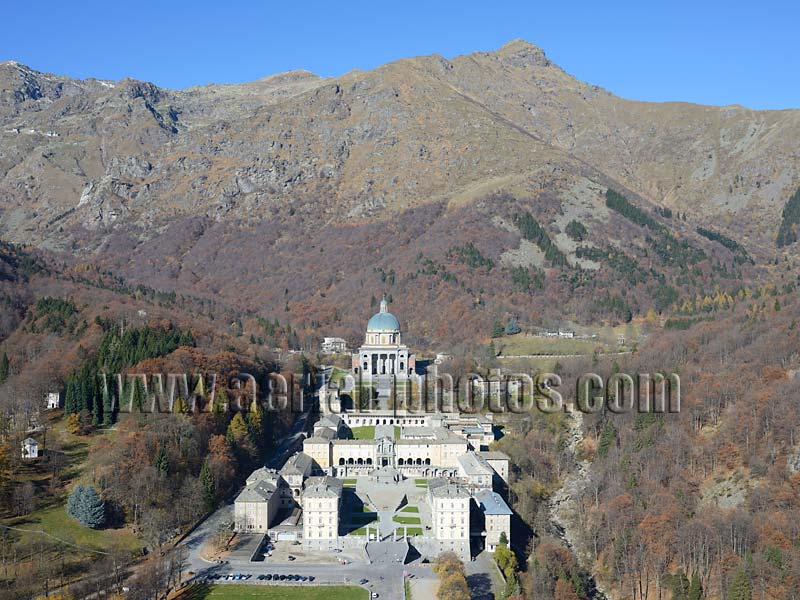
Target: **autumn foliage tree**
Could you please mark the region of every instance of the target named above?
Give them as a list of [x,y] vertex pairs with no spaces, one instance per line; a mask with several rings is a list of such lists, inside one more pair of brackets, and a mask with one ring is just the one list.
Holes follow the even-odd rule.
[[467,600],[471,597],[466,578],[466,574],[464,566],[461,560],[453,552],[444,552],[437,557],[432,568],[439,577],[440,581],[436,597],[440,600]]

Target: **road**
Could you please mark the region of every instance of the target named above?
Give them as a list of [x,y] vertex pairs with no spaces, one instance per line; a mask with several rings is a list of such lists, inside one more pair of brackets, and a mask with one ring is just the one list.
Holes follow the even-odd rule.
[[[289,433],[272,452],[270,457],[266,461],[265,466],[278,469],[283,466],[285,462],[295,451],[300,449],[302,443],[306,436],[306,432],[309,425],[309,419],[312,408],[316,405],[318,397],[318,391],[315,391],[314,396],[308,401],[304,400],[304,411],[295,421]],[[321,371],[317,381],[318,389],[323,385],[329,375],[331,369],[328,366]]]
[[[395,565],[371,565],[363,563],[352,563],[347,565],[302,563],[258,563],[242,562],[237,564],[210,565],[206,563],[205,568],[197,572],[194,579],[202,579],[212,574],[242,573],[252,575],[250,579],[231,583],[241,583],[257,585],[275,585],[268,581],[260,582],[256,578],[259,574],[283,574],[312,575],[315,579],[313,583],[292,583],[287,585],[308,585],[327,584],[332,585],[357,584],[363,578],[369,582],[363,586],[372,592],[377,592],[380,598],[390,600],[404,600],[404,582],[403,571],[406,570],[411,576],[412,585],[429,589],[436,578],[429,564]],[[226,581],[216,581],[220,585],[226,585]]]

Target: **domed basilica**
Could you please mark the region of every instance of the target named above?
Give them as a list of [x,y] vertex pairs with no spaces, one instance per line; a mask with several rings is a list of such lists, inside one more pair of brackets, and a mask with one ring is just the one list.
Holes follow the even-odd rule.
[[353,356],[352,370],[355,375],[360,375],[364,379],[370,379],[374,376],[389,375],[395,375],[398,379],[402,379],[414,372],[415,364],[414,355],[409,353],[408,347],[402,344],[400,323],[396,317],[388,311],[388,304],[385,295],[380,304],[380,311],[369,319],[364,343]]

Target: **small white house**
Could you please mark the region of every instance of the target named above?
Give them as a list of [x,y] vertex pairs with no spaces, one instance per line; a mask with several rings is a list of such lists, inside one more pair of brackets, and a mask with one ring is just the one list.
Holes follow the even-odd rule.
[[21,455],[23,459],[28,459],[37,458],[39,455],[39,451],[38,442],[34,439],[29,437],[22,441],[22,453]]
[[47,409],[50,410],[60,408],[60,394],[57,392],[51,392],[47,394]]
[[347,353],[347,342],[343,338],[335,337],[325,337],[321,345],[321,353],[325,354]]

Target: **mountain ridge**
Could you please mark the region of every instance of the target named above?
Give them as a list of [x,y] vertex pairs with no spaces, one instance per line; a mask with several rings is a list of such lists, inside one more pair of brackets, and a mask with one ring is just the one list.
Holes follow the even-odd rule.
[[[580,264],[575,242],[563,232],[570,220],[580,219],[588,230],[588,244],[630,254],[629,234],[639,239],[633,258],[647,270],[654,241],[646,228],[624,233],[604,203],[609,187],[661,220],[657,210],[683,217],[663,221],[672,236],[715,254],[697,227],[715,230],[739,241],[761,266],[790,250],[774,248],[783,205],[800,184],[800,111],[773,111],[627,100],[570,76],[531,43],[515,39],[493,52],[476,52],[448,59],[435,55],[400,59],[372,69],[324,79],[302,69],[249,82],[170,90],[128,78],[113,83],[20,73],[20,66],[0,68],[0,235],[14,242],[35,244],[74,262],[77,253],[136,282],[156,278],[161,289],[201,286],[198,270],[230,269],[238,252],[245,252],[256,273],[279,273],[293,260],[301,272],[315,266],[314,256],[289,242],[297,236],[318,253],[349,245],[329,235],[355,235],[353,227],[407,238],[395,225],[417,231],[420,255],[436,246],[434,259],[446,263],[448,248],[481,241],[455,223],[439,234],[450,240],[447,248],[425,236],[442,222],[487,218],[494,223],[485,233],[491,260],[523,251],[507,234],[513,223],[504,215],[512,206],[533,213],[571,264]],[[327,259],[338,267],[330,280],[314,282],[315,301],[304,300],[300,284],[278,276],[287,298],[266,295],[261,306],[297,315],[311,310],[322,321],[334,319],[337,281],[371,280],[377,267],[390,271],[398,259],[386,254],[374,265]],[[497,296],[494,312],[543,310],[536,298],[525,298],[517,308]],[[698,275],[659,274],[687,293],[699,284]],[[220,278],[213,290],[257,310],[260,301],[224,291],[230,279]],[[243,236],[261,236],[274,255],[262,256]],[[410,224],[416,212],[435,220],[422,230]],[[170,268],[159,267],[148,246],[159,248]],[[226,241],[222,250],[206,239],[212,231]],[[530,268],[552,268],[529,256]]]

